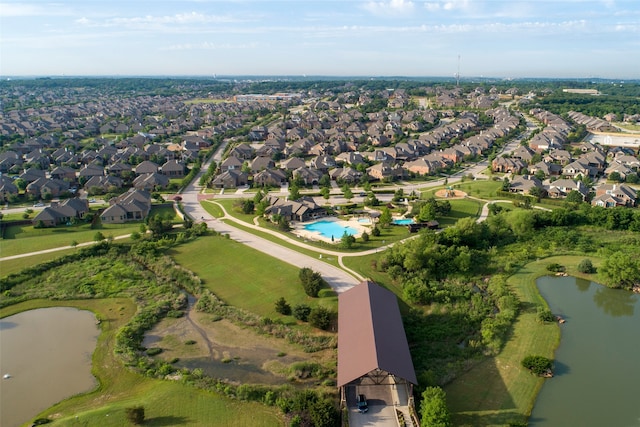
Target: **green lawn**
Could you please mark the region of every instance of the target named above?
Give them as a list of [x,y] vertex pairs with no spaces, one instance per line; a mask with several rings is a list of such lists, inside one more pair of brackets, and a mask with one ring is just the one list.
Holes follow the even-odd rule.
[[473,199],[455,199],[449,201],[451,205],[451,210],[449,214],[445,216],[439,217],[437,219],[441,226],[445,227],[454,225],[459,219],[467,217],[479,217],[484,203]]
[[[449,384],[446,388],[448,404],[452,413],[454,425],[461,426],[475,426],[504,425],[514,421],[525,422],[534,406],[536,396],[545,380],[532,375],[519,364],[525,356],[534,354],[552,358],[560,340],[560,329],[556,323],[541,324],[537,320],[537,306],[548,306],[540,295],[535,283],[536,278],[548,274],[546,267],[549,263],[557,262],[567,267],[567,272],[572,275],[593,279],[577,272],[577,265],[586,256],[558,256],[544,259],[528,264],[517,273],[509,278],[509,282],[521,300],[521,312],[514,325],[509,339],[501,352],[495,357],[486,360]],[[597,266],[600,260],[593,260]]]
[[[69,226],[64,225],[50,228],[35,228],[31,225],[11,226],[7,228],[4,239],[0,240],[0,256],[4,257],[54,248],[69,246],[72,242],[81,243],[94,241],[94,237],[97,232],[101,232],[106,237],[115,237],[139,231],[141,222],[133,222],[122,224],[101,224],[98,228],[92,229],[90,224],[73,225]],[[177,217],[172,207],[166,206],[160,207],[154,206],[151,211],[151,215],[157,214],[176,221]]]
[[502,181],[484,180],[479,180],[475,181],[468,181],[461,183],[457,183],[452,185],[453,188],[463,191],[470,196],[489,200],[496,198],[496,192],[502,188]]
[[45,228],[37,229],[30,225],[8,227],[5,235],[5,239],[0,240],[0,252],[3,257],[71,245],[73,241],[80,243],[89,242],[93,241],[96,233],[100,232],[106,237],[110,236],[115,237],[128,234],[140,230],[140,223],[129,223],[125,224],[104,224],[98,229],[91,229],[90,223],[76,226],[60,226],[53,228]]
[[259,426],[280,426],[284,424],[276,410],[259,404],[239,402],[208,392],[196,389],[176,382],[157,380],[146,378],[125,369],[113,354],[113,342],[117,330],[127,322],[137,309],[130,299],[103,299],[105,300],[54,301],[32,300],[0,310],[0,318],[29,309],[51,306],[70,306],[94,311],[101,320],[101,331],[93,358],[93,372],[100,384],[95,391],[66,399],[43,412],[37,417],[56,417],[53,426],[118,426],[129,425],[125,416],[125,407],[144,405],[146,418],[145,425],[152,426]]
[[298,278],[300,269],[235,241],[221,237],[201,237],[195,241],[172,249],[169,254],[182,266],[194,272],[202,279],[205,286],[228,304],[239,307],[263,316],[278,317],[274,309],[274,303],[282,295],[292,306],[303,303],[311,305],[321,304],[337,311],[337,297],[331,297],[316,299],[308,297],[304,292]]

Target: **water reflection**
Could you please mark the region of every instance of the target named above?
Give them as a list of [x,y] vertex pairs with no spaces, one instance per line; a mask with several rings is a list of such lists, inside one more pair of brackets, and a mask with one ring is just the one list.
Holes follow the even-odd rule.
[[603,286],[599,286],[594,294],[593,299],[597,306],[603,310],[607,314],[613,317],[628,316],[633,316],[634,312],[634,307],[637,301],[636,295],[628,291],[609,289]]
[[584,292],[588,290],[591,285],[592,282],[588,280],[580,278],[575,278],[575,282],[577,287],[579,291]]

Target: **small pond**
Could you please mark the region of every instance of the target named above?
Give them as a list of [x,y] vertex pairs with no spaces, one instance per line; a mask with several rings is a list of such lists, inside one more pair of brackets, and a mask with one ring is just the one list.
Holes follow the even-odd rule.
[[[95,349],[99,332],[94,314],[90,312],[67,307],[55,307],[26,311],[0,320],[0,422],[3,427],[19,426],[54,404],[75,394],[92,390],[97,384],[91,373],[92,355]],[[7,374],[11,378],[4,378]]]
[[545,381],[529,419],[530,426],[631,427],[640,427],[640,366],[637,358],[640,353],[640,296],[627,291],[610,289],[596,283],[572,277],[547,277],[538,278],[537,285],[553,313],[566,319],[566,323],[561,324],[561,342],[555,354],[555,377]]

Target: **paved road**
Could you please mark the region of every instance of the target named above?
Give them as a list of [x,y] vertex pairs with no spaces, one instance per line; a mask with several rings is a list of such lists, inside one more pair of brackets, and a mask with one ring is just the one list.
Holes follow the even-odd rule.
[[[320,273],[330,286],[339,293],[349,289],[360,282],[360,278],[350,274],[343,270],[332,265],[277,244],[248,232],[241,230],[213,217],[201,206],[199,198],[202,188],[198,183],[199,175],[181,192],[183,208],[186,214],[197,221],[203,219],[207,222],[208,227],[220,233],[229,234],[232,239],[247,245],[257,250],[300,268],[308,267]],[[208,161],[202,168],[204,172],[209,165]],[[245,260],[246,263],[252,260]],[[317,251],[317,247],[312,249]],[[220,148],[219,152],[224,151]],[[212,159],[216,159],[215,155]]]

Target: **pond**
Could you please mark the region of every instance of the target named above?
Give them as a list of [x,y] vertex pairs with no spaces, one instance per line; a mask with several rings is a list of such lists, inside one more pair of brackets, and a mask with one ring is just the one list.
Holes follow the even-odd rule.
[[537,286],[553,313],[566,319],[566,323],[561,324],[561,342],[555,354],[555,376],[545,382],[537,399],[529,421],[529,426],[579,426],[583,427],[620,426],[640,426],[640,366],[637,361],[640,350],[640,296],[627,291],[610,289],[596,283],[572,277],[547,277],[538,278]]
[[92,390],[97,384],[91,373],[92,354],[95,349],[99,332],[94,314],[90,312],[67,307],[55,307],[26,311],[0,320],[0,404],[0,425],[4,427],[19,426],[54,404],[75,394]]

